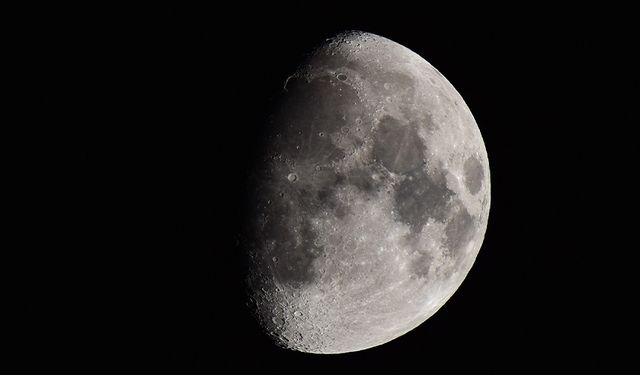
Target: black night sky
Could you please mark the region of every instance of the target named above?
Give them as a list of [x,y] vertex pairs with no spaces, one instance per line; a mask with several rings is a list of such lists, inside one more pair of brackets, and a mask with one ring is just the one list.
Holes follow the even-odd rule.
[[[139,368],[167,366],[227,373],[250,371],[296,373],[373,370],[457,371],[464,368],[493,370],[548,369],[556,362],[573,369],[602,361],[608,329],[600,319],[610,298],[594,265],[601,261],[596,251],[615,248],[593,215],[600,208],[598,182],[608,170],[597,144],[610,144],[612,136],[600,131],[610,123],[610,105],[601,93],[614,92],[612,75],[620,65],[618,41],[627,33],[625,24],[594,9],[582,15],[554,10],[501,11],[491,19],[446,13],[436,16],[418,8],[368,14],[337,8],[326,9],[323,16],[310,16],[317,11],[257,9],[247,4],[247,9],[168,9],[122,12],[113,17],[88,16],[72,24],[54,23],[59,34],[41,34],[42,47],[52,62],[44,73],[48,83],[43,93],[49,104],[57,100],[54,88],[64,85],[74,98],[74,121],[80,130],[66,133],[78,148],[79,172],[70,173],[81,185],[82,219],[78,227],[89,254],[74,261],[82,276],[71,283],[70,300],[79,307],[70,316],[85,328],[72,336],[92,368],[116,363]],[[240,257],[235,242],[242,201],[243,180],[273,96],[307,50],[331,35],[344,30],[361,30],[387,37],[418,53],[444,74],[465,99],[482,132],[491,165],[492,203],[486,238],[475,264],[462,286],[437,314],[416,329],[387,344],[361,352],[330,356],[297,353],[275,347],[259,330],[243,303]],[[617,26],[603,30],[603,17]],[[51,302],[65,310],[63,301]]]

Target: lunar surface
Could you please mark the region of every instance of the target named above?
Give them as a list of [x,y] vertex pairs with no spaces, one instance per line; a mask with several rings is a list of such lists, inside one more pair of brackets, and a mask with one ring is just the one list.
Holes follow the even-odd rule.
[[490,206],[489,164],[481,134],[468,107],[453,86],[423,58],[399,44],[379,36],[360,32],[348,32],[330,39],[313,51],[297,72],[283,80],[281,100],[266,125],[263,147],[249,183],[250,199],[242,241],[249,254],[249,304],[263,328],[276,344],[293,350],[315,353],[340,353],[358,351],[386,343],[410,331],[432,316],[456,291],[474,263],[485,234]]

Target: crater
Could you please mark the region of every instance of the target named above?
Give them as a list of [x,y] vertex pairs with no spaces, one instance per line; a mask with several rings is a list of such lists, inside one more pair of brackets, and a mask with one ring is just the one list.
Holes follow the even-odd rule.
[[482,187],[484,176],[484,172],[481,162],[474,156],[470,156],[465,162],[463,167],[464,169],[464,181],[467,188],[470,193],[474,195],[480,191]]

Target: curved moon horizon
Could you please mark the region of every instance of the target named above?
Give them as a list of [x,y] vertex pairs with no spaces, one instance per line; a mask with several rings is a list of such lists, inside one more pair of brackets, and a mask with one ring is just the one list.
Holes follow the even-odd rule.
[[265,126],[257,161],[253,166],[247,186],[249,193],[241,241],[248,254],[248,304],[264,330],[278,346],[302,352],[332,354],[358,351],[381,345],[399,337],[426,321],[455,293],[473,265],[485,236],[490,206],[490,180],[488,158],[480,130],[462,97],[443,75],[418,54],[386,38],[369,33],[352,31],[330,38],[310,53],[295,73],[284,80],[279,100]]

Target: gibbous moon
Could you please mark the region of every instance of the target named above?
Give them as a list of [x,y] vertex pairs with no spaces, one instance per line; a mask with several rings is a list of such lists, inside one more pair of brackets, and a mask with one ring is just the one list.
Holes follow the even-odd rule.
[[438,71],[416,53],[388,39],[368,33],[348,32],[327,40],[289,77],[284,77],[280,101],[266,125],[264,143],[249,182],[250,198],[242,240],[250,259],[248,274],[249,304],[264,330],[278,345],[297,351],[328,354],[358,351],[386,343],[410,331],[432,316],[455,292],[471,268],[481,246],[487,224],[490,202],[489,164],[481,134],[472,115],[459,93]]

